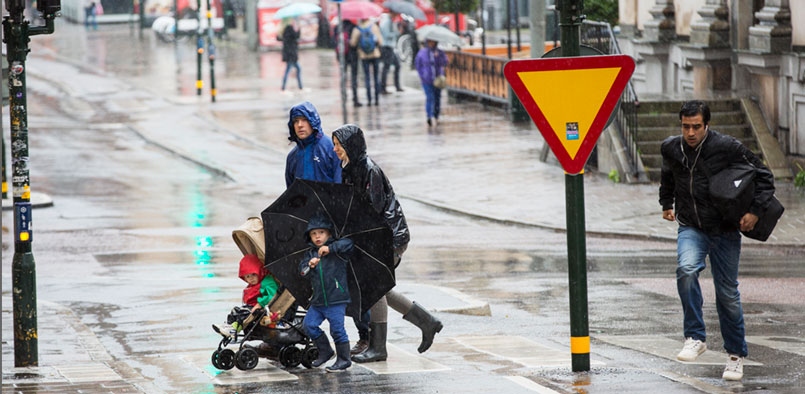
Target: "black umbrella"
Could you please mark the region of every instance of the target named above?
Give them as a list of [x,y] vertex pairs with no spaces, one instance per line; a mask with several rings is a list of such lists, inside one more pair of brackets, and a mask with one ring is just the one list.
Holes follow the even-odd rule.
[[349,286],[352,301],[347,313],[354,317],[361,314],[395,286],[392,232],[381,214],[377,213],[368,202],[348,185],[296,179],[292,185],[275,201],[261,213],[264,229],[266,244],[265,262],[269,271],[277,277],[302,305],[307,308],[311,293],[309,280],[301,277],[298,267],[306,251],[311,248],[304,235],[309,220],[316,212],[321,211],[330,218],[335,228],[335,234],[330,235],[338,238],[349,237],[354,243],[354,253],[348,268]]
[[391,11],[396,13],[409,15],[415,19],[420,20],[426,20],[425,12],[414,4],[406,1],[398,0],[391,0],[383,3],[383,6]]

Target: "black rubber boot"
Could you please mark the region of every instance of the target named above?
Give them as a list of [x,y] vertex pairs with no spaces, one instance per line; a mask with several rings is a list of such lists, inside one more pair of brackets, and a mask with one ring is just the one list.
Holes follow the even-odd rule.
[[418,304],[415,301],[411,309],[403,318],[420,328],[422,331],[422,341],[418,349],[419,353],[422,353],[428,350],[432,344],[435,334],[441,331],[443,327],[441,322]]
[[386,342],[387,332],[387,323],[376,323],[372,322],[370,325],[370,333],[369,348],[362,353],[352,356],[352,361],[359,363],[373,362],[378,361],[385,361],[387,358]]
[[351,367],[352,363],[350,360],[350,350],[349,341],[335,344],[337,356],[336,362],[332,365],[325,368],[326,372],[342,372]]
[[319,353],[318,358],[312,362],[312,367],[318,367],[333,358],[334,353],[332,348],[326,335],[322,334],[317,338],[313,340],[313,341],[317,348]]

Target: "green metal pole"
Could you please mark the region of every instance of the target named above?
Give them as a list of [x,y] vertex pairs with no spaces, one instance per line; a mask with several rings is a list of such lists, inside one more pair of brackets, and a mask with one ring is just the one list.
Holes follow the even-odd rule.
[[[586,263],[586,237],[584,208],[584,187],[583,172],[578,174],[566,174],[565,178],[566,190],[566,211],[568,254],[568,263],[570,310],[572,371],[577,372],[590,370],[590,348],[588,314]],[[563,57],[575,57],[580,55],[580,30],[583,0],[562,0],[557,3],[560,13],[561,45]]]
[[203,82],[202,75],[202,59],[204,51],[203,42],[203,38],[201,34],[201,0],[197,0],[197,19],[198,23],[196,32],[197,44],[197,78],[196,83],[197,91],[197,95],[200,96],[202,95]]
[[208,56],[210,68],[210,78],[211,98],[212,102],[216,102],[216,95],[217,93],[215,85],[215,54],[214,33],[212,25],[212,16],[211,9],[210,0],[206,0],[207,12],[207,18],[208,24],[207,28],[208,48]]
[[42,3],[37,6],[42,13],[47,25],[29,27],[29,22],[24,19],[24,2],[13,0],[5,3],[10,15],[3,18],[3,39],[6,44],[9,67],[9,98],[12,163],[12,185],[14,208],[14,254],[12,264],[12,288],[14,343],[14,358],[16,367],[38,366],[38,343],[36,282],[35,263],[32,250],[30,187],[26,84],[26,59],[29,49],[28,45],[31,35],[54,33],[54,16],[60,9],[60,5]]

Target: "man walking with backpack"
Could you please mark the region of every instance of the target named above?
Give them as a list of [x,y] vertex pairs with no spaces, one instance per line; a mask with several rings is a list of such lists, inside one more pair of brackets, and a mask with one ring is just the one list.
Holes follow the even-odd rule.
[[372,105],[372,92],[371,88],[369,67],[371,66],[375,92],[374,99],[374,104],[379,106],[379,87],[378,62],[381,56],[380,46],[383,46],[383,40],[378,26],[367,19],[363,19],[359,21],[359,25],[354,29],[350,38],[350,45],[358,48],[358,57],[361,59],[364,71],[367,94],[368,105]]
[[[709,129],[710,110],[703,101],[689,101],[684,103],[679,113],[682,134],[670,137],[660,145],[663,160],[659,193],[663,219],[678,222],[677,259],[676,280],[683,311],[684,346],[677,356],[680,361],[692,362],[707,349],[702,309],[703,299],[698,279],[700,271],[705,270],[705,257],[709,257],[716,295],[716,305],[724,348],[729,354],[722,377],[725,380],[741,380],[743,376],[743,361],[747,354],[744,320],[737,280],[741,247],[741,231],[751,231],[757,223],[759,214],[768,207],[774,194],[773,175],[752,152],[736,139]],[[754,193],[749,210],[736,223],[724,217],[710,195],[710,173],[716,174],[733,163],[748,164],[755,168]]]

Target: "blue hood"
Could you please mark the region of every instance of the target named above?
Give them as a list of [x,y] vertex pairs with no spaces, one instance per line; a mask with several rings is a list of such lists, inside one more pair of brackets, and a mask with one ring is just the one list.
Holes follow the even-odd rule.
[[312,103],[306,101],[291,107],[288,125],[289,129],[289,140],[291,141],[300,142],[296,136],[293,125],[293,119],[299,116],[303,116],[307,118],[314,132],[305,140],[315,138],[322,133],[321,126],[321,120],[319,115]]

